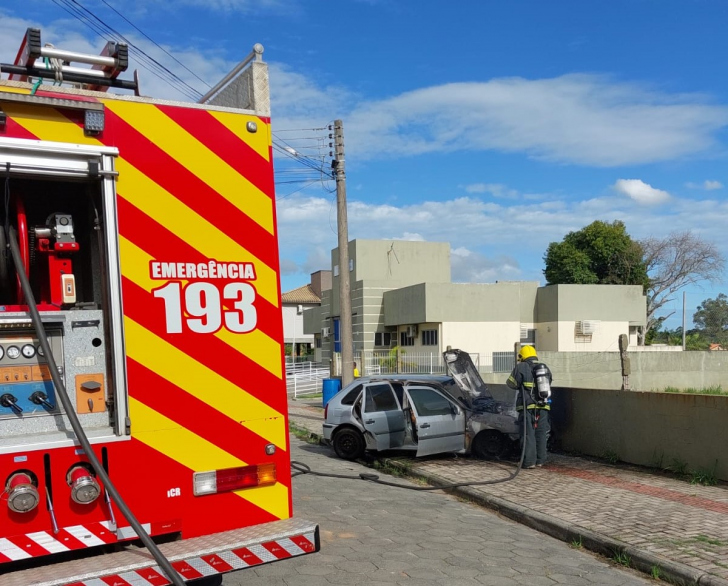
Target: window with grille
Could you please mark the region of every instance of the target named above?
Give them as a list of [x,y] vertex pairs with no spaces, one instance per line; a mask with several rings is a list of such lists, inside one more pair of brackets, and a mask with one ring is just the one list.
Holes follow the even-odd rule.
[[434,329],[430,330],[422,330],[422,346],[438,346],[438,330]]
[[401,333],[400,331],[400,346],[404,347],[405,346],[414,346],[415,344],[415,338],[413,337],[408,336],[406,331],[402,331]]

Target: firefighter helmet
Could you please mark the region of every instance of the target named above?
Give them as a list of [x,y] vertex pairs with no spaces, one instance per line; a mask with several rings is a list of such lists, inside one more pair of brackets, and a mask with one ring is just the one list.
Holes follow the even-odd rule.
[[526,345],[521,347],[518,353],[518,361],[524,361],[532,357],[537,358],[537,354],[535,348],[530,345]]

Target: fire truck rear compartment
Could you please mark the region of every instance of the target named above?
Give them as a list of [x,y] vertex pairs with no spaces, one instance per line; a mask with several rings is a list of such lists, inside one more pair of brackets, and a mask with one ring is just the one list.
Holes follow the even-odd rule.
[[[4,181],[7,206],[7,223],[14,226],[20,225],[20,209],[24,212],[27,232],[18,234],[28,248],[28,276],[39,307],[52,351],[72,400],[85,428],[92,434],[112,432],[114,409],[109,376],[111,348],[107,336],[107,294],[104,242],[101,237],[103,203],[98,179],[66,180],[11,176]],[[14,446],[17,450],[29,440],[51,444],[60,439],[72,437],[70,427],[64,419],[48,369],[48,364],[40,349],[38,337],[28,317],[22,296],[18,291],[16,270],[8,254],[0,256],[0,274],[6,277],[0,284],[0,397],[6,397],[6,405],[0,399],[0,434],[4,438],[3,451]],[[51,254],[41,251],[41,237],[53,222],[54,214],[72,221],[72,238],[78,250]],[[52,284],[59,285],[67,270],[67,266],[74,281],[75,302],[58,305],[51,297]],[[58,266],[59,260],[70,263]]]

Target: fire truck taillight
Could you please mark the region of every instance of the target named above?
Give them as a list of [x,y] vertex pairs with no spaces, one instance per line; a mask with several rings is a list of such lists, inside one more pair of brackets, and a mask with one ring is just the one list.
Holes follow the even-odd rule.
[[276,468],[274,463],[248,466],[193,473],[194,495],[199,496],[275,484],[276,480]]
[[6,484],[6,491],[8,495],[8,505],[11,510],[18,513],[24,513],[29,512],[36,508],[39,502],[39,495],[34,482],[30,474],[22,471],[18,471],[10,475]]
[[68,484],[71,488],[71,497],[76,503],[83,504],[91,504],[100,496],[100,487],[93,474],[84,466],[79,464],[72,467],[69,471],[67,477]]

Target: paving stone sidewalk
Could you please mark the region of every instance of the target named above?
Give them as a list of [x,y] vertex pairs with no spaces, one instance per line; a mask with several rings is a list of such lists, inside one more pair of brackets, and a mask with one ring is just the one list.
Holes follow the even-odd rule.
[[[636,565],[658,565],[675,580],[704,585],[728,585],[728,490],[725,486],[707,487],[652,473],[640,468],[620,465],[614,466],[581,458],[553,454],[545,468],[522,471],[512,482],[464,489],[462,493],[501,513],[552,535],[568,540],[582,538],[586,546],[606,554],[617,547],[635,559]],[[390,461],[434,482],[474,482],[506,477],[514,470],[514,464],[482,461],[474,458],[446,456],[418,459],[399,456],[391,457]],[[289,401],[290,422],[318,436],[322,433],[323,409],[315,402]]]

